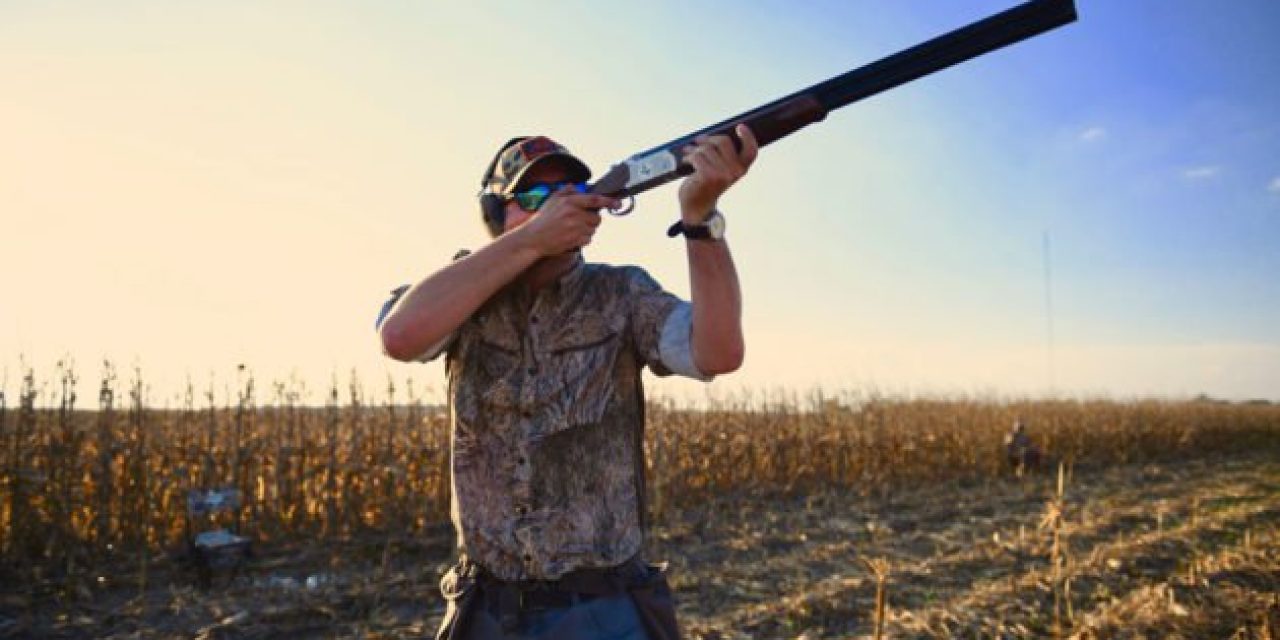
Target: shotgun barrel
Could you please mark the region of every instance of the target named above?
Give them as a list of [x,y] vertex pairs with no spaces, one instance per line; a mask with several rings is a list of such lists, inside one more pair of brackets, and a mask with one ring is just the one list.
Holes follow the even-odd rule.
[[733,129],[740,123],[748,124],[761,147],[765,146],[825,117],[831,111],[989,52],[1032,37],[1074,21],[1077,16],[1073,0],[1032,0],[824,81],[751,110],[637,154],[613,166],[588,188],[589,192],[621,198],[633,196],[692,172],[692,167],[683,161],[683,149],[701,135],[731,135],[737,143]]

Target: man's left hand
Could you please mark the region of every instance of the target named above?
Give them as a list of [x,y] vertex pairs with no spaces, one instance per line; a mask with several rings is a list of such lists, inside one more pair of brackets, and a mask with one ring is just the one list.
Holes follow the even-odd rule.
[[741,150],[736,149],[732,140],[728,135],[700,136],[695,142],[684,149],[684,161],[693,166],[694,172],[681,183],[679,190],[682,220],[688,224],[701,224],[715,207],[720,196],[746,173],[757,156],[758,144],[753,134],[745,124],[739,124],[734,131],[741,142]]

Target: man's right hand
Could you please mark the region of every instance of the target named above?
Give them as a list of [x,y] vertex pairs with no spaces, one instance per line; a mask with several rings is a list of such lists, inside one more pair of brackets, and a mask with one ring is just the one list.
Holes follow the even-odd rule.
[[615,198],[577,192],[572,186],[565,186],[550,197],[540,210],[513,231],[522,234],[528,243],[544,258],[576,250],[589,244],[601,220],[600,209],[620,206],[620,201]]

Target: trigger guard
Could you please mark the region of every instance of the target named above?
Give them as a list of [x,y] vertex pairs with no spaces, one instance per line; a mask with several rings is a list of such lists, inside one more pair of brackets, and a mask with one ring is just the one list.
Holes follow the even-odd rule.
[[623,204],[618,208],[607,208],[606,211],[612,215],[620,217],[631,213],[634,209],[635,200],[633,196],[628,196],[623,200]]

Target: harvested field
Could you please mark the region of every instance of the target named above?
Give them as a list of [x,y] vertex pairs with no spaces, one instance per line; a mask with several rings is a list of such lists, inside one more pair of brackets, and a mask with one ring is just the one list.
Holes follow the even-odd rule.
[[[888,567],[885,632],[888,637],[950,638],[955,637],[1054,637],[1056,592],[1062,636],[1086,638],[1183,638],[1274,637],[1280,612],[1280,462],[1256,457],[1077,471],[1065,484],[1060,535],[1062,551],[1055,574],[1051,518],[1056,479],[1044,477],[963,487],[941,486],[878,499],[854,499],[840,495],[811,496],[783,503],[723,502],[684,514],[682,523],[659,533],[661,545],[675,562],[687,629],[698,638],[839,638],[869,636],[873,629],[877,579],[861,559],[883,559]],[[724,523],[699,533],[699,522]]]
[[[1077,468],[1069,474],[1059,497],[1054,474],[934,485],[862,496],[843,490],[794,495],[722,497],[670,512],[651,538],[651,556],[670,561],[684,626],[690,638],[872,638],[876,626],[877,568],[885,572],[883,630],[887,638],[1035,638],[1055,636],[1089,638],[1275,638],[1280,619],[1280,462],[1260,454],[1188,461]],[[266,545],[238,576],[218,576],[205,592],[170,558],[152,559],[144,581],[137,566],[123,561],[101,571],[103,579],[71,588],[7,585],[0,594],[0,637],[85,638],[323,638],[334,637],[409,638],[431,633],[443,609],[434,583],[451,558],[450,530],[436,526],[410,538],[367,535],[320,545]]]

